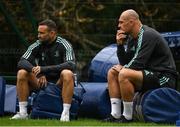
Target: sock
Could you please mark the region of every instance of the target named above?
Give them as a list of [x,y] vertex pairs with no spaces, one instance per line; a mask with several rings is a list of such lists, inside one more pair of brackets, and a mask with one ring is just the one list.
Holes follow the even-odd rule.
[[71,105],[71,104],[64,103],[63,106],[63,112],[61,113],[69,113],[69,112]]
[[118,98],[112,98],[110,99],[111,103],[111,115],[117,119],[120,118],[121,114],[121,100]]
[[25,102],[19,102],[19,110],[20,114],[27,114],[27,106],[28,102],[24,101]]
[[125,102],[123,101],[124,110],[123,111],[123,116],[128,120],[132,120],[133,110],[133,102]]

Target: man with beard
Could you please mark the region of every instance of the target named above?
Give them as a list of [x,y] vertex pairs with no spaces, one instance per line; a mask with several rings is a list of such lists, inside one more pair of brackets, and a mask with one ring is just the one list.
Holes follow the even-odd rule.
[[55,22],[51,20],[47,19],[39,23],[38,28],[38,40],[30,46],[21,58],[19,62],[18,61],[17,84],[17,93],[19,101],[19,112],[10,119],[26,119],[28,118],[27,107],[27,100],[29,95],[33,90],[37,90],[42,88],[46,86],[48,82],[52,82],[57,84],[60,88],[62,90],[63,108],[62,114],[60,120],[63,121],[70,121],[69,110],[70,110],[73,93],[74,87],[74,78],[73,71],[75,67],[75,61],[74,52],[72,47],[69,42],[59,36],[57,36],[57,27]]

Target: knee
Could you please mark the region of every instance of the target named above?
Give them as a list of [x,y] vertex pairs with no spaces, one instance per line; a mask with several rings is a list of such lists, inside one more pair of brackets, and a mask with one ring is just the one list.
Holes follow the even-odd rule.
[[128,71],[127,73],[126,69],[122,69],[119,73],[118,79],[121,83],[122,82],[126,80],[128,80]]
[[114,69],[110,68],[108,71],[108,75],[107,73],[108,78],[110,78],[114,77],[115,73],[116,75],[117,73]]
[[61,73],[61,77],[63,80],[64,81],[68,81],[73,80],[74,75],[72,71],[70,70],[65,69],[65,71],[64,69]]
[[20,69],[17,73],[17,79],[22,79],[27,77],[28,73],[26,70],[22,69]]

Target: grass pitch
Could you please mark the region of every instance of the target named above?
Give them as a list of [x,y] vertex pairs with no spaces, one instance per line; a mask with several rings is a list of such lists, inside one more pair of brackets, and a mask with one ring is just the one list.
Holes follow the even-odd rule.
[[101,120],[85,118],[79,118],[78,120],[74,120],[69,122],[60,122],[59,120],[45,119],[36,119],[20,120],[10,120],[11,116],[6,116],[4,117],[0,117],[0,126],[169,126],[167,127],[173,126],[175,127],[175,125],[162,124],[148,123],[135,122],[131,123],[122,123],[124,124],[118,123],[106,123],[101,121]]

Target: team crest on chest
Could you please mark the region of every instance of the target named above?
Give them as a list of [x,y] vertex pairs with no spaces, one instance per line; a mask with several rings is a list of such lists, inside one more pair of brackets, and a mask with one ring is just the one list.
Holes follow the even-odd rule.
[[59,51],[57,49],[54,56],[56,57],[59,57]]

